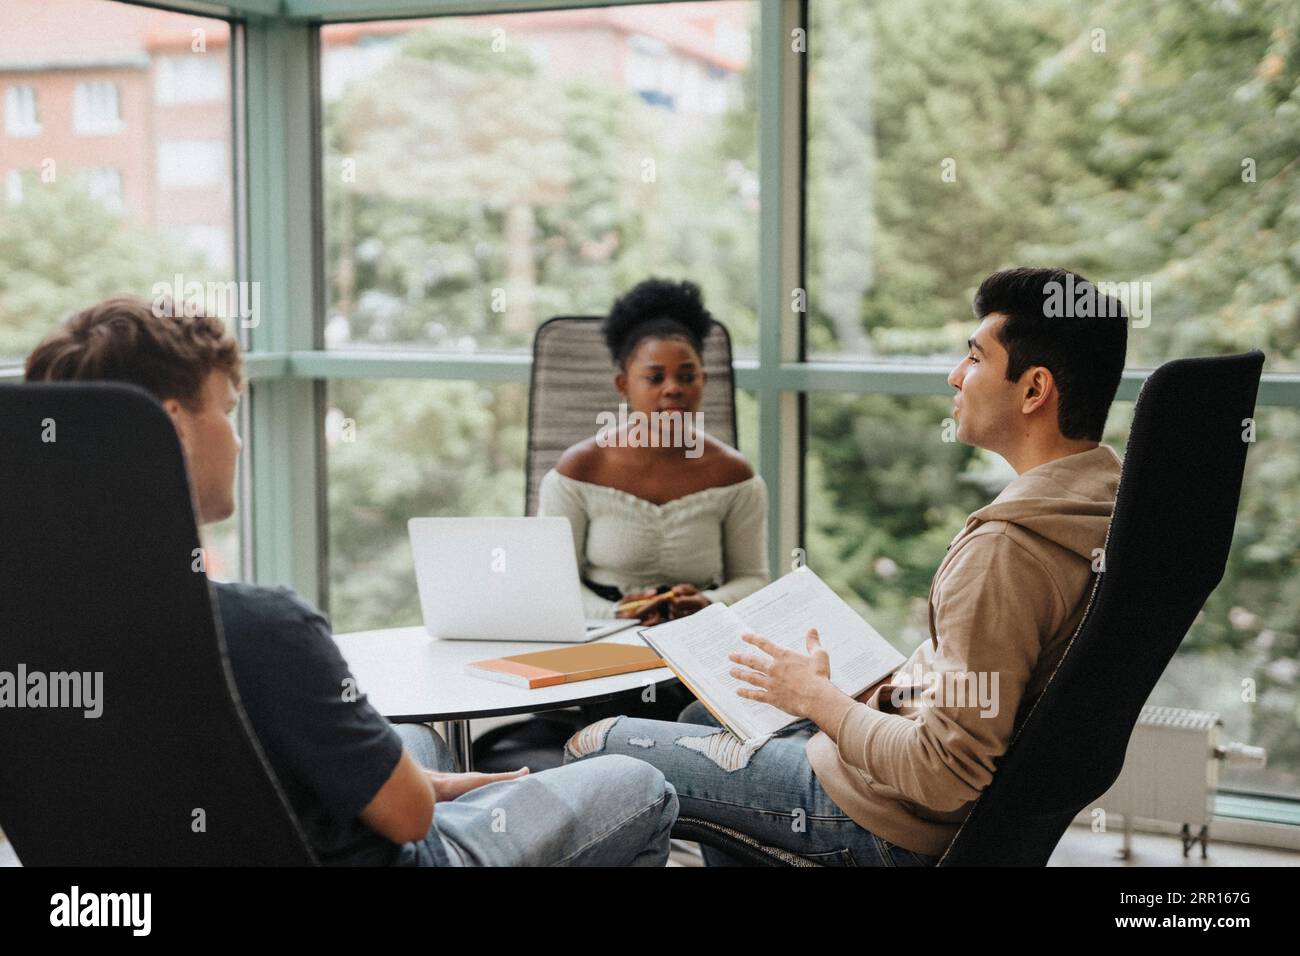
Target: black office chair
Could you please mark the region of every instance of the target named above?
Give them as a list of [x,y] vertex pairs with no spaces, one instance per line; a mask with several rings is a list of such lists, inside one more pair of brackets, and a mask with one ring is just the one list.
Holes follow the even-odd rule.
[[126,384],[0,385],[0,671],[102,673],[102,714],[89,719],[82,708],[0,708],[0,824],[24,865],[311,865],[314,857],[240,706],[205,574],[193,569],[199,546],[187,477],[175,428],[161,406],[144,391]]
[[[538,489],[542,479],[568,447],[596,433],[599,413],[617,410],[621,398],[613,384],[615,369],[600,328],[602,317],[556,317],[543,323],[535,334],[530,382],[526,467],[525,515],[536,515]],[[562,759],[561,744],[582,722],[575,710],[548,713],[531,720],[489,730],[474,742],[475,767],[506,770],[524,764],[538,769],[558,765]],[[710,435],[737,448],[735,396],[731,340],[726,327],[715,321],[704,341],[705,389],[701,409],[703,427]]]
[[[1201,608],[1223,575],[1237,511],[1246,454],[1245,421],[1253,415],[1264,355],[1254,351],[1239,355],[1171,361],[1153,372],[1139,393],[1105,549],[1104,572],[1095,576],[1085,615],[1044,690],[1023,719],[989,786],[984,789],[940,860],[940,866],[1044,866],[1074,817],[1109,788],[1122,768],[1128,742],[1141,709]],[[672,836],[708,844],[752,865],[814,865],[809,861],[707,820],[679,818]]]

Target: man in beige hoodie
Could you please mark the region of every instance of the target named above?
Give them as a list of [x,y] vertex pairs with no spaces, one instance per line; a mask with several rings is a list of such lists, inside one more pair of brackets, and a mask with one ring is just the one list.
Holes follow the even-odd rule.
[[951,373],[958,439],[1001,455],[1018,475],[992,503],[969,516],[934,576],[929,597],[929,640],[922,643],[899,670],[853,700],[831,684],[828,657],[810,627],[806,655],[783,649],[756,635],[745,635],[750,647],[733,654],[741,696],[766,702],[804,720],[779,735],[748,745],[718,726],[698,703],[686,708],[679,723],[612,717],[579,731],[566,745],[566,761],[619,752],[653,762],[677,789],[682,813],[736,828],[758,839],[825,862],[864,865],[930,865],[939,859],[982,789],[988,785],[1023,716],[1042,690],[1082,617],[1092,575],[1102,569],[1102,550],[1121,470],[1116,453],[1099,442],[1124,366],[1127,321],[1121,304],[1075,274],[1053,269],[1014,269],[988,276],[975,296],[976,327],[967,354]]

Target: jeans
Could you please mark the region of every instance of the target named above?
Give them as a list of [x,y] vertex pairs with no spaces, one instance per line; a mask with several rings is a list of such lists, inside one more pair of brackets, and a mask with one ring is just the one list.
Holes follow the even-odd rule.
[[[466,793],[453,801],[438,801],[429,833],[405,855],[411,865],[494,866],[665,866],[669,852],[669,833],[678,813],[677,795],[658,770],[640,761],[613,755],[577,766],[557,768],[527,775],[519,780],[489,784]],[[393,725],[407,750],[427,770],[452,771],[452,757],[441,737],[425,724]]]
[[[735,829],[761,841],[826,865],[863,866],[931,866],[939,858],[917,853],[896,845],[858,825],[839,808],[823,790],[807,760],[804,743],[818,728],[804,720],[765,740],[748,746],[718,724],[701,704],[688,705],[676,723],[625,717],[609,717],[576,733],[565,746],[565,769],[617,755],[635,756],[659,769],[676,791],[683,816],[700,818]],[[711,865],[733,862],[718,851],[704,847],[705,861]]]

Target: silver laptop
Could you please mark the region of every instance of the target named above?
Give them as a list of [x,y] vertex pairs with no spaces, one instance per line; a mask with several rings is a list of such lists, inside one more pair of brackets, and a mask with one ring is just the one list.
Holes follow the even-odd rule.
[[408,525],[424,625],[430,636],[448,639],[582,643],[637,625],[637,620],[585,619],[571,525],[566,517],[514,518],[435,517],[410,519]]

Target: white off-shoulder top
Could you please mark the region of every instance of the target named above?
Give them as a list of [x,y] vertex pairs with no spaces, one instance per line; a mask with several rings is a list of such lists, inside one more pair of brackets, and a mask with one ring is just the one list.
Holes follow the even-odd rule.
[[[552,469],[545,474],[539,486],[538,515],[565,516],[571,521],[579,572],[586,581],[615,587],[624,594],[643,588],[688,583],[696,585],[710,600],[730,604],[754,592],[769,582],[766,552],[767,497],[765,484],[759,475],[731,485],[708,488],[659,505],[620,489],[569,478]],[[583,585],[584,608],[588,617],[612,617],[615,604]]]

